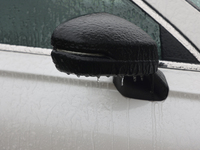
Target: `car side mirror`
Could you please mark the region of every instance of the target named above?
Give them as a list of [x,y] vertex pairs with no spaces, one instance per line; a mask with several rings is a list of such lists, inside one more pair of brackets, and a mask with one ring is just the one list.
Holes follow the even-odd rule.
[[59,71],[69,74],[73,73],[79,76],[114,76],[113,82],[119,92],[126,97],[148,100],[163,100],[167,97],[169,89],[167,82],[162,72],[158,70],[158,55],[156,43],[151,37],[138,27],[129,21],[113,15],[105,13],[97,13],[79,17],[63,23],[56,28],[53,33],[51,39],[51,43],[53,47],[53,50],[51,54],[53,61]]

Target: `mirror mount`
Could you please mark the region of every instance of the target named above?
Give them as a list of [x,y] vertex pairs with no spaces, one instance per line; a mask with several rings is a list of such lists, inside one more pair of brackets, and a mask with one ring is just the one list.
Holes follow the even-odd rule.
[[124,96],[130,98],[145,100],[156,101],[160,101],[166,99],[168,95],[169,90],[167,82],[163,73],[159,70],[154,74],[141,76],[128,76],[120,77],[118,76],[113,78],[113,82],[118,91]]

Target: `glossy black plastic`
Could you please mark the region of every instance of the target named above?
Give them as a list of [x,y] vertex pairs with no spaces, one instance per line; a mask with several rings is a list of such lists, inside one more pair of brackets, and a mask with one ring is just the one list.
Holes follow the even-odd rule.
[[127,97],[137,99],[147,100],[156,101],[160,101],[166,99],[168,95],[169,89],[166,79],[163,73],[159,70],[155,73],[156,74],[141,76],[134,76],[114,77],[113,82],[118,91],[124,96]]

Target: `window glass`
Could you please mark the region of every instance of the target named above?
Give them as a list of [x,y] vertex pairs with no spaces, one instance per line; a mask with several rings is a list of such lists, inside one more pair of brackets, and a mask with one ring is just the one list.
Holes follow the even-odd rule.
[[38,47],[51,48],[50,43],[50,39],[52,31],[61,23],[72,18],[91,13],[98,12],[107,12],[119,16],[128,20],[134,23],[148,33],[157,43],[159,50],[159,56],[161,56],[160,45],[159,25],[129,0],[33,0],[10,0],[8,1],[2,1],[0,7],[0,11],[1,13],[0,18],[1,22],[0,27],[0,43]]
[[[76,17],[92,13],[105,12],[116,15],[130,21],[140,27],[154,39],[157,42],[159,58],[163,60],[183,62],[192,63],[199,63],[199,61],[176,39],[167,31],[147,14],[130,0],[33,0],[11,0],[7,1],[5,0],[1,2],[0,9],[0,36],[0,43],[10,44],[15,45],[21,45],[34,47],[51,48],[50,41],[51,35],[54,29],[61,23]],[[198,7],[199,4],[199,0],[189,0],[194,2]]]
[[200,0],[185,0],[187,1],[200,11]]

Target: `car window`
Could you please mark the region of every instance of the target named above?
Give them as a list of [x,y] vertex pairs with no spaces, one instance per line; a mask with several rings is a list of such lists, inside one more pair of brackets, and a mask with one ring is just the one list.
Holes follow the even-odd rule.
[[200,11],[200,0],[185,0],[187,1],[197,9]]
[[10,44],[15,45],[21,45],[33,47],[52,48],[50,44],[50,38],[52,33],[56,26],[63,22],[71,19],[76,17],[88,14],[101,12],[105,12],[116,15],[130,21],[143,29],[147,33],[156,41],[160,60],[164,60],[181,62],[192,63],[199,63],[199,61],[172,35],[162,26],[156,22],[153,18],[133,2],[129,0],[91,0],[93,1],[85,0],[75,0],[71,1],[67,0],[36,0],[32,1],[20,0],[17,1],[13,0],[1,2],[0,9],[2,15],[0,17],[1,22],[0,27],[0,43]]

